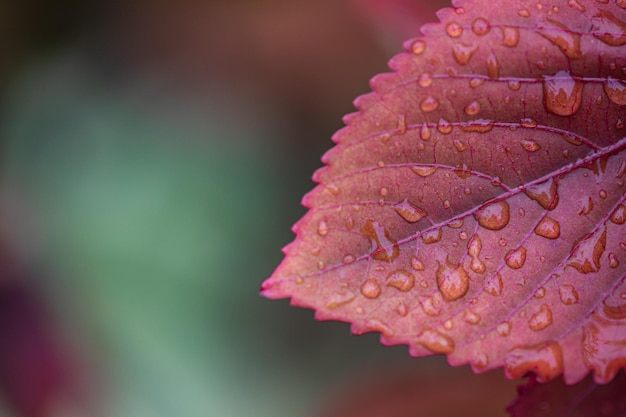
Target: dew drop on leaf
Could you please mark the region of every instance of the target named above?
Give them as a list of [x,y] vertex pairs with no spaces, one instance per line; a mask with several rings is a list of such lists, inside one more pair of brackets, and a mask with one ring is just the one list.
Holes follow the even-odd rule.
[[381,293],[381,289],[376,279],[370,278],[363,283],[360,289],[362,295],[370,299],[374,299],[378,297]]
[[497,79],[499,77],[501,66],[495,54],[495,53],[492,52],[487,58],[487,73],[489,77],[493,79]]
[[522,377],[528,372],[533,371],[536,373],[538,382],[546,382],[561,374],[563,370],[563,359],[561,349],[558,343],[554,342],[547,342],[537,346],[529,347],[521,347],[515,348],[508,352],[505,358],[505,371],[508,377],[513,379]]
[[512,327],[510,323],[505,321],[505,322],[500,323],[496,328],[497,333],[502,337],[505,337],[509,335]]
[[391,262],[400,254],[400,250],[396,241],[392,239],[386,229],[376,221],[368,220],[361,230],[364,235],[372,241],[373,249],[371,255],[374,259],[387,262]]
[[552,218],[546,216],[538,223],[534,230],[537,235],[550,239],[557,239],[560,235],[560,223]]
[[404,292],[411,290],[414,286],[415,279],[412,273],[401,270],[397,270],[390,273],[387,278],[387,286],[390,286]]
[[397,307],[396,310],[398,314],[402,317],[405,317],[408,313],[408,309],[405,303],[404,302],[400,302]]
[[480,104],[478,102],[474,100],[465,107],[464,110],[467,115],[471,115],[471,116],[475,115],[479,113],[481,108]]
[[530,12],[526,9],[522,9],[518,10],[518,15],[522,17],[528,17],[530,16]]
[[[420,301],[420,305],[425,314],[432,316],[437,316],[441,313],[440,300],[440,296],[438,292],[437,295],[430,296],[425,298]],[[439,295],[439,297],[436,296]]]
[[470,60],[472,56],[476,51],[478,47],[474,45],[467,45],[460,43],[456,43],[452,49],[454,58],[456,62],[460,65],[466,65]]
[[519,39],[519,28],[506,26],[502,28],[503,34],[503,45],[510,47],[514,47],[518,45]]
[[355,299],[355,294],[348,290],[335,293],[331,295],[328,301],[327,308],[334,309],[338,307],[349,303]]
[[425,266],[424,265],[417,257],[413,256],[411,259],[411,266],[414,270],[418,271],[422,271],[425,270]]
[[522,268],[526,260],[526,253],[527,251],[525,247],[521,246],[521,247],[509,251],[505,258],[505,262],[509,268],[514,269],[518,269]]
[[422,177],[427,177],[431,175],[436,171],[436,167],[425,165],[416,165],[411,167],[411,170],[418,175]]
[[552,312],[550,308],[547,304],[543,304],[540,308],[541,309],[530,317],[528,324],[531,329],[535,331],[539,331],[544,329],[552,324]]
[[555,114],[562,116],[568,116],[574,114],[579,108],[582,102],[582,97],[583,83],[579,81],[575,81],[568,71],[561,70],[552,76],[545,76],[543,84],[544,104],[547,110]]
[[525,128],[533,128],[537,127],[537,121],[531,118],[522,118],[520,121],[520,125]]
[[437,129],[440,133],[444,134],[448,134],[451,133],[453,128],[451,123],[446,120],[442,118],[441,118],[438,123],[437,125]]
[[570,305],[578,303],[579,299],[578,293],[573,285],[568,284],[564,284],[559,287],[559,296],[562,303],[566,305]]
[[547,19],[551,26],[542,28],[538,28],[537,32],[556,46],[569,58],[574,59],[579,59],[583,57],[580,48],[580,42],[581,34],[571,30],[564,24],[554,20]]
[[442,237],[442,233],[441,229],[435,229],[430,231],[422,233],[421,237],[422,241],[426,244],[432,244],[440,241]]
[[356,258],[354,256],[349,254],[350,255],[345,255],[342,261],[345,264],[350,264],[354,262],[355,262]]
[[469,83],[470,87],[474,89],[484,84],[487,81],[483,78],[479,78],[478,77],[470,79]]
[[614,103],[620,105],[626,105],[626,84],[623,80],[619,80],[611,77],[608,77],[606,82],[603,85],[604,90],[608,98]]
[[545,287],[539,287],[535,292],[534,296],[536,299],[540,299],[546,296],[546,291]]
[[526,151],[531,152],[535,152],[540,149],[541,149],[541,146],[533,139],[522,139],[520,142],[521,145]]
[[612,268],[617,268],[619,265],[619,261],[615,253],[609,253],[608,256],[609,262],[609,266]]
[[486,34],[490,31],[490,26],[489,22],[485,19],[481,18],[476,18],[472,24],[472,30],[476,35],[481,36],[485,35]]
[[500,296],[502,292],[503,287],[503,283],[501,275],[497,273],[489,277],[486,282],[484,287],[484,291],[489,294],[493,296]]
[[449,320],[445,320],[443,324],[444,329],[448,330],[452,330],[453,326],[453,324],[452,320],[448,319]]
[[426,43],[424,41],[420,40],[415,40],[411,45],[411,52],[416,55],[420,55],[421,54],[425,51],[426,47]]
[[446,258],[445,264],[438,262],[438,268],[436,272],[437,284],[443,298],[448,301],[454,301],[464,296],[467,292],[469,288],[469,276],[462,264],[457,264]]
[[510,217],[510,209],[507,202],[503,200],[491,204],[481,208],[474,215],[480,226],[490,230],[501,230],[509,223]]
[[536,184],[526,189],[525,193],[530,199],[535,201],[545,209],[552,210],[556,208],[559,202],[558,189],[556,182],[552,179],[551,179],[542,183]]
[[464,321],[470,324],[475,325],[479,323],[481,319],[480,315],[468,309],[464,311],[463,319]]
[[480,352],[475,355],[476,356],[472,362],[472,365],[474,369],[479,370],[485,369],[489,364],[489,360],[488,356],[484,353]]
[[513,91],[516,91],[520,89],[521,87],[521,82],[518,80],[509,80],[507,84],[508,88]]
[[423,124],[421,128],[420,129],[420,138],[425,141],[429,140],[431,136],[432,133],[430,128],[429,128],[427,124]]
[[567,265],[573,267],[580,272],[584,274],[596,272],[600,269],[600,259],[606,248],[606,238],[607,232],[605,226],[602,231],[598,231],[584,238],[581,242],[574,246]]
[[439,103],[438,100],[431,96],[427,96],[427,97],[423,99],[420,105],[421,110],[425,112],[431,112],[438,108]]
[[610,220],[614,223],[620,225],[624,224],[626,221],[626,207],[624,204],[620,204],[613,212],[610,217]]
[[317,232],[320,236],[325,236],[328,234],[329,230],[328,224],[323,220],[318,223]]
[[435,330],[430,329],[426,329],[417,335],[416,341],[418,343],[434,353],[441,354],[448,354],[453,352],[455,347],[454,342],[451,338]]
[[463,28],[457,23],[455,22],[451,22],[447,24],[446,29],[447,34],[451,37],[456,38],[461,36],[463,32]]
[[403,201],[393,206],[396,212],[406,221],[410,223],[414,223],[420,220],[427,215],[426,211],[425,211],[420,208],[415,206],[408,201],[407,197]]
[[626,36],[623,35],[626,33],[626,23],[616,17],[614,14],[607,10],[599,10],[599,13],[597,14],[591,19],[592,25],[591,29],[595,37],[610,46],[615,46],[626,45]]
[[419,75],[418,79],[418,83],[421,87],[426,88],[432,85],[433,81],[433,80],[432,76],[428,73],[423,73]]

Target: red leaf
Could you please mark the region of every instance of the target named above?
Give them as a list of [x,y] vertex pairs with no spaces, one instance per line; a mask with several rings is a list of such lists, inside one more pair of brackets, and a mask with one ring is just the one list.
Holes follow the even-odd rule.
[[322,157],[326,165],[314,174],[318,186],[302,200],[311,210],[293,227],[298,238],[284,249],[286,258],[262,287],[263,294],[271,298],[291,297],[294,305],[315,308],[317,319],[351,321],[354,334],[379,330],[383,344],[408,344],[412,356],[446,353],[451,364],[471,363],[475,372],[503,366],[511,379],[533,371],[545,382],[564,372],[566,383],[578,382],[591,370],[598,382],[608,382],[626,363],[626,136],[626,12],[623,1],[550,1],[525,5],[512,0],[497,3],[481,0],[455,2],[456,8],[439,11],[440,23],[423,26],[424,37],[406,43],[407,52],[396,56],[389,64],[396,73],[379,75],[372,80],[373,92],[354,101],[360,112],[345,116],[346,127],[333,136],[337,146]]
[[623,416],[626,411],[626,376],[625,372],[620,372],[611,382],[605,385],[598,385],[589,377],[574,385],[568,386],[560,378],[545,384],[539,384],[532,375],[528,382],[518,388],[518,397],[507,409],[512,417],[604,417]]

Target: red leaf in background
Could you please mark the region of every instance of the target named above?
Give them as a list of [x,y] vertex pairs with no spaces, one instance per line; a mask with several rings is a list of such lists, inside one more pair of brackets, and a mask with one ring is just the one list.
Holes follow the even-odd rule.
[[568,386],[560,378],[545,384],[539,384],[534,377],[518,388],[518,397],[507,409],[512,417],[606,417],[623,416],[626,412],[626,376],[625,372],[620,372],[611,382],[605,385],[598,385],[589,376],[575,385]]
[[354,101],[360,112],[345,116],[346,127],[333,136],[337,145],[322,158],[325,165],[313,177],[319,185],[302,200],[311,210],[293,227],[298,238],[284,249],[286,258],[262,287],[263,294],[272,298],[291,297],[294,305],[315,308],[317,319],[351,321],[354,334],[379,330],[383,344],[408,344],[412,355],[447,354],[450,364],[470,363],[476,372],[502,366],[512,379],[534,370],[542,383],[564,373],[567,384],[579,381],[591,370],[597,382],[608,382],[626,363],[626,136],[626,4],[621,1],[550,1],[538,3],[457,1],[454,8],[439,11],[440,22],[422,27],[423,37],[406,43],[407,51],[389,62],[395,73],[379,75],[372,80],[373,92]]

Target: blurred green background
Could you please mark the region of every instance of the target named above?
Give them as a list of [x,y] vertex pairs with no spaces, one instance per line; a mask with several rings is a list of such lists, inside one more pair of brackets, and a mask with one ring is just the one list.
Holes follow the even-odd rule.
[[[346,324],[314,322],[312,311],[289,308],[287,301],[268,301],[258,295],[259,285],[282,259],[280,248],[294,238],[289,228],[304,212],[299,198],[313,186],[310,179],[322,153],[331,146],[330,135],[342,126],[341,115],[354,111],[351,100],[369,90],[368,79],[385,70],[388,57],[400,51],[401,39],[432,18],[440,2],[413,9],[416,2],[396,1],[391,9],[377,0],[278,0],[168,1],[0,0],[0,267],[0,301],[7,300],[0,310],[0,380],[1,416],[30,417],[179,417],[269,417],[322,415],[333,397],[363,371],[435,374],[449,372],[443,359],[410,359],[404,347],[382,348],[376,335],[351,336]],[[400,15],[405,26],[388,24]],[[407,9],[417,17],[408,24]]]

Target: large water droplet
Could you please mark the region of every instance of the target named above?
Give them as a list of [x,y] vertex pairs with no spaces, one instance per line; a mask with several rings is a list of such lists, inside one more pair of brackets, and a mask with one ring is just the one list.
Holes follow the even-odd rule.
[[349,303],[355,299],[355,294],[349,290],[345,290],[333,294],[329,297],[327,307],[329,309],[334,309],[338,307]]
[[606,236],[607,234],[606,227],[605,227],[584,238],[581,242],[574,246],[570,255],[569,262],[566,264],[575,268],[581,273],[585,274],[599,271],[600,267],[600,259],[606,248]]
[[472,88],[476,88],[484,84],[487,81],[483,78],[478,78],[472,78],[469,82],[470,87]]
[[626,105],[626,84],[623,80],[619,80],[611,77],[608,77],[606,82],[603,85],[604,90],[610,100],[614,103],[620,105]]
[[475,100],[470,103],[464,108],[465,113],[472,116],[478,114],[480,111],[481,107],[477,100]]
[[424,265],[417,257],[413,256],[411,259],[411,265],[413,269],[417,271],[421,271],[425,270],[425,266]]
[[387,262],[390,262],[399,256],[400,252],[397,241],[391,238],[388,231],[376,221],[368,220],[361,230],[362,233],[371,240],[374,247],[371,255],[374,259]]
[[580,40],[581,36],[578,32],[571,30],[563,24],[557,21],[548,18],[547,21],[552,25],[546,27],[538,28],[537,31],[540,35],[547,39],[560,49],[566,56],[572,59],[579,59],[583,57],[580,48]]
[[541,309],[530,317],[528,324],[531,329],[535,331],[539,331],[544,329],[552,324],[552,312],[550,308],[547,304],[543,304],[540,308]]
[[487,73],[489,77],[493,79],[497,79],[499,76],[501,66],[495,54],[496,53],[491,52],[487,58]]
[[501,275],[497,273],[489,277],[486,282],[484,287],[484,291],[489,294],[493,296],[497,296],[501,295],[503,287],[503,283]]
[[440,133],[444,134],[448,134],[452,132],[453,127],[451,123],[446,120],[442,118],[441,118],[438,123],[437,125],[437,129]]
[[538,223],[534,230],[537,235],[550,239],[557,239],[560,235],[560,223],[552,218],[546,216]]
[[510,209],[508,203],[504,200],[493,203],[482,208],[477,211],[474,216],[478,222],[480,226],[490,230],[501,230],[508,224],[510,217]]
[[415,206],[409,202],[406,197],[403,201],[393,206],[397,213],[405,220],[410,223],[414,223],[418,221],[427,215],[426,211],[420,208]]
[[541,149],[541,146],[533,139],[522,139],[520,142],[521,145],[526,151],[531,152],[535,152],[540,149]]
[[582,97],[583,83],[575,80],[568,71],[561,70],[552,76],[544,76],[543,88],[544,104],[547,110],[555,114],[562,116],[568,116],[574,114],[579,108],[582,102]]
[[405,292],[411,290],[414,286],[415,279],[412,273],[401,270],[397,270],[390,273],[387,278],[387,286],[390,286],[396,288],[401,291]]
[[512,269],[520,269],[524,264],[526,260],[526,253],[527,251],[525,247],[521,246],[521,247],[509,251],[505,258],[505,263]]
[[323,220],[318,223],[317,232],[320,236],[325,236],[328,234],[329,230],[329,229],[328,225],[326,221]]
[[446,27],[446,31],[450,37],[456,38],[461,36],[463,32],[463,30],[462,26],[455,22],[449,22]]
[[374,299],[378,297],[381,293],[381,289],[376,279],[370,278],[364,282],[360,288],[361,294],[367,298]]
[[515,348],[508,352],[505,358],[504,365],[507,376],[512,379],[519,378],[532,371],[536,373],[538,382],[546,382],[556,377],[562,373],[563,369],[563,355],[559,344],[555,342],[551,341],[536,346]]
[[619,19],[612,13],[607,10],[600,9],[598,13],[591,19],[592,25],[591,32],[592,30],[594,36],[603,42],[611,46],[620,46],[626,44],[626,23]]
[[516,47],[519,42],[519,30],[515,27],[510,27],[506,26],[502,28],[503,32],[503,45],[510,47]]
[[545,209],[552,210],[557,207],[559,200],[557,183],[552,179],[539,184],[534,185],[526,189],[525,193],[530,199],[535,201],[541,205]]
[[441,229],[436,229],[426,232],[422,233],[421,237],[422,241],[426,244],[430,244],[435,243],[440,241],[442,237],[442,233]]
[[418,83],[421,87],[426,88],[432,85],[433,81],[433,80],[432,76],[428,73],[423,73],[419,75],[418,79]]
[[426,329],[417,335],[416,342],[423,346],[432,352],[438,354],[448,354],[454,352],[454,341],[449,337],[437,331],[429,329]]
[[568,284],[560,285],[559,292],[559,296],[562,303],[566,305],[570,305],[578,303],[579,299],[578,293],[573,285]]
[[413,52],[416,56],[421,54],[425,51],[426,47],[426,43],[421,40],[417,40],[412,43],[411,48],[412,54]]
[[481,36],[485,35],[486,34],[490,31],[490,26],[489,22],[485,19],[481,18],[476,18],[472,24],[472,30],[476,35]]
[[453,46],[453,54],[454,58],[458,64],[463,65],[467,64],[470,60],[472,56],[478,48],[476,45],[467,45],[460,43],[458,43]]
[[427,96],[421,103],[420,106],[421,110],[425,112],[431,112],[435,110],[438,106],[439,104],[438,100],[431,96]]
[[620,204],[613,212],[610,217],[610,220],[614,223],[620,225],[624,224],[626,221],[626,207],[624,204]]
[[462,264],[458,264],[451,262],[447,258],[445,264],[440,263],[436,272],[437,284],[440,291],[444,299],[448,301],[454,301],[464,296],[467,292],[469,288],[469,276]]
[[416,165],[411,167],[411,170],[415,173],[422,177],[427,177],[431,175],[435,172],[437,168],[432,166],[424,165]]

